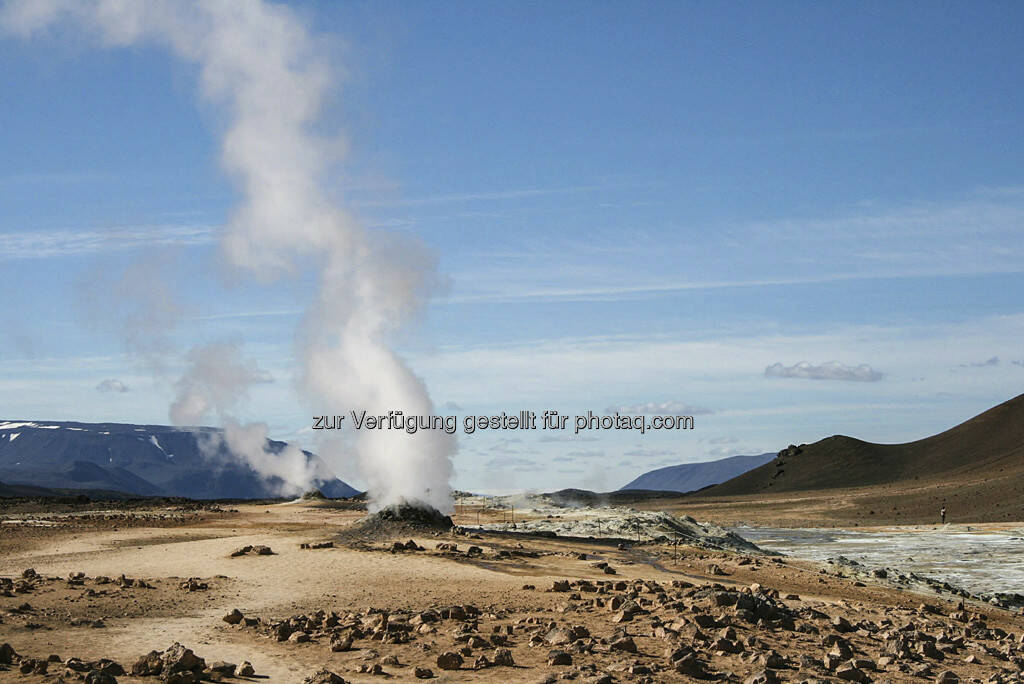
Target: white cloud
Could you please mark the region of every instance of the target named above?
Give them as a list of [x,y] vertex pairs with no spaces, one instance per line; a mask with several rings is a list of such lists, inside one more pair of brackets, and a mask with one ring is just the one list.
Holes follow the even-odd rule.
[[718,446],[707,450],[706,455],[715,459],[725,458],[738,455],[736,447]]
[[101,392],[109,392],[124,393],[129,391],[129,387],[124,383],[117,379],[105,379],[96,386],[96,389]]
[[875,370],[865,363],[855,367],[847,366],[836,361],[831,361],[818,365],[814,365],[807,362],[801,362],[792,366],[785,366],[778,362],[766,367],[764,373],[766,377],[793,378],[871,382],[882,380],[883,374]]

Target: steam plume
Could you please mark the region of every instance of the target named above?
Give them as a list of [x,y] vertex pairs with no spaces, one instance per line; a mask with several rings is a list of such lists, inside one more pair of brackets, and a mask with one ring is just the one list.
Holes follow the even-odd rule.
[[236,342],[217,342],[193,348],[187,355],[187,366],[182,376],[176,384],[176,397],[168,410],[173,424],[190,426],[199,425],[212,413],[221,419],[229,417],[236,404],[246,396],[250,385],[272,381],[271,375],[261,370],[254,362],[247,362],[242,359],[240,344]]
[[[195,4],[168,0],[11,0],[0,11],[0,26],[26,37],[64,20],[115,47],[154,42],[167,47],[175,56],[198,66],[201,95],[227,112],[229,122],[223,138],[221,163],[241,191],[241,201],[221,235],[222,251],[229,265],[267,282],[314,268],[318,275],[319,291],[308,309],[301,332],[299,381],[310,403],[340,414],[351,408],[376,413],[399,409],[407,414],[428,414],[434,411],[424,384],[388,345],[389,336],[417,310],[433,276],[433,262],[416,252],[391,250],[329,201],[322,187],[325,171],[340,159],[341,145],[311,133],[332,82],[331,70],[316,41],[290,9],[263,1],[207,0]],[[356,445],[362,472],[378,507],[404,500],[422,501],[443,510],[450,510],[451,455],[456,443],[447,433],[377,432],[359,438]],[[189,413],[231,404],[231,391],[217,398],[200,387],[180,394],[172,411],[185,420]],[[225,412],[220,418],[242,443],[257,433],[231,423]],[[326,461],[337,463],[342,454],[324,453]],[[232,391],[244,391],[245,382]]]

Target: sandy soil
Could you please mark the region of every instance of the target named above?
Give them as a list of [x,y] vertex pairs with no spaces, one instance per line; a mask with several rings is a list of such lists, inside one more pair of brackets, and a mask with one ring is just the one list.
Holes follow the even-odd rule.
[[[918,484],[902,482],[896,485],[759,494],[755,496],[710,497],[697,493],[687,496],[673,496],[628,504],[641,510],[665,510],[678,514],[688,514],[700,520],[710,519],[721,525],[730,526],[745,524],[753,526],[841,528],[939,524],[939,510],[946,504],[948,511],[948,521],[952,523],[976,524],[978,519],[972,518],[969,508],[962,500],[966,498],[995,495],[970,491],[965,484],[923,482]],[[992,513],[981,518],[992,524],[1013,524],[1022,519],[1018,493],[1003,497],[1003,509],[1004,513]],[[994,508],[999,509],[999,497],[995,497]]]
[[[837,575],[811,563],[657,545],[620,549],[613,545],[538,538],[420,534],[414,538],[422,550],[391,553],[391,539],[373,539],[353,546],[337,543],[347,528],[365,514],[305,502],[200,512],[173,520],[141,514],[130,523],[89,518],[49,527],[4,524],[0,530],[0,578],[11,579],[9,591],[0,586],[0,641],[25,658],[114,659],[128,671],[141,655],[180,642],[208,661],[251,662],[261,681],[298,682],[324,666],[350,681],[413,680],[414,667],[429,668],[439,681],[693,681],[694,673],[739,682],[759,673],[769,681],[852,677],[850,659],[860,658],[856,672],[871,680],[921,681],[915,670],[931,679],[944,670],[983,680],[996,673],[1019,672],[1021,616],[985,605],[968,605],[965,612],[944,597],[922,596]],[[0,672],[1,681],[56,681],[65,665],[53,661],[45,674],[20,674],[17,663]],[[492,660],[498,647],[507,647],[516,665],[471,669],[481,654]],[[439,668],[438,655],[466,650],[459,670]],[[843,640],[842,664],[824,662],[835,636]],[[268,545],[275,554],[230,556],[244,545]],[[548,665],[552,650],[565,651],[572,665]],[[222,619],[235,608],[249,619],[233,626]],[[330,644],[354,635],[351,649],[333,652]],[[299,544],[335,540],[333,548],[303,549]],[[897,637],[907,643],[907,654],[889,654]],[[118,682],[153,682],[157,679],[125,675]],[[379,664],[386,676],[358,672]],[[437,550],[437,543],[456,543],[457,551]],[[849,620],[850,629],[833,626],[832,618]],[[474,510],[455,522],[476,523]],[[755,614],[736,610],[754,600]],[[434,621],[449,606],[466,606]],[[39,577],[21,580],[28,567]],[[501,513],[482,514],[500,523]],[[608,563],[616,574],[594,565]],[[282,630],[293,638],[278,642]],[[86,577],[68,581],[72,572]]]
[[641,509],[682,511],[702,520],[708,515],[720,525],[733,525],[741,523],[782,527],[849,527],[940,523],[940,508],[947,507],[947,522],[958,524],[1013,523],[1024,519],[1024,502],[1021,498],[1022,487],[1011,473],[1002,474],[997,478],[986,470],[977,474],[963,473],[955,478],[942,477],[935,479],[923,477],[878,485],[789,492],[760,492],[756,495],[716,496],[700,492],[676,498],[659,499],[631,504]]

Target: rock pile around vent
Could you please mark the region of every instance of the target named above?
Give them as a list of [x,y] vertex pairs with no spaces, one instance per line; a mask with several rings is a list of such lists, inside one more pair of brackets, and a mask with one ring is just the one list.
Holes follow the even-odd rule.
[[450,517],[445,515],[436,509],[424,504],[413,504],[403,503],[390,506],[381,510],[372,516],[382,523],[395,522],[418,526],[445,531],[450,529],[454,526]]
[[395,504],[368,516],[347,529],[344,536],[365,539],[379,539],[426,534],[448,533],[455,525],[449,516],[426,504],[418,502]]

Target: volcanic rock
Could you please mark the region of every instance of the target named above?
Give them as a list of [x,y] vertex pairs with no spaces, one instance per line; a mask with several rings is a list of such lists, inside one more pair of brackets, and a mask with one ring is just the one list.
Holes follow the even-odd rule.
[[325,668],[305,678],[304,684],[346,684],[344,679],[338,675]]
[[99,670],[92,670],[86,674],[83,681],[87,684],[117,684],[116,678],[112,675]]
[[170,680],[172,675],[181,675],[186,673],[195,675],[205,669],[205,662],[202,658],[197,658],[191,650],[180,646],[176,649],[172,649],[164,654],[164,664],[163,675],[165,679]]
[[228,663],[224,661],[216,661],[208,665],[207,670],[223,675],[230,676],[234,676],[238,665],[232,663]]
[[637,647],[634,641],[631,637],[625,637],[613,641],[609,646],[611,650],[616,650],[631,653],[637,653]]
[[436,660],[437,666],[444,670],[455,670],[460,668],[463,663],[463,657],[457,653],[449,651],[446,651],[438,656]]
[[163,669],[162,653],[154,650],[140,657],[133,666],[131,671],[133,675],[140,676],[146,676],[159,675]]
[[449,530],[454,526],[450,517],[443,514],[436,509],[426,504],[419,504],[402,503],[389,506],[377,512],[375,516],[371,516],[382,522],[396,522],[408,524],[414,526],[432,529]]
[[775,684],[778,680],[777,676],[773,671],[765,669],[757,672],[748,677],[744,680],[744,684]]

